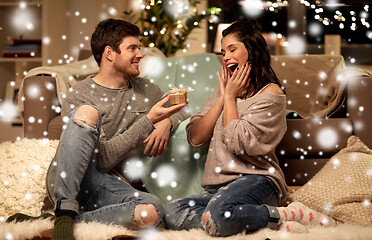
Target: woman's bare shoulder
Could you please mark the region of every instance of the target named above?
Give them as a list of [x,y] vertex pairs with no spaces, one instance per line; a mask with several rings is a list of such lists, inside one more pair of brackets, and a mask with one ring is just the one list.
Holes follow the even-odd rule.
[[284,94],[282,89],[276,84],[272,84],[268,85],[265,89],[263,89],[261,93],[270,93],[277,94],[281,95]]

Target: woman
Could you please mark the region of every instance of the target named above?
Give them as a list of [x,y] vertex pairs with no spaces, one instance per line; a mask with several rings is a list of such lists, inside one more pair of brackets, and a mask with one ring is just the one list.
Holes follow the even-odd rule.
[[[282,138],[286,130],[286,121],[285,117],[286,97],[280,82],[270,65],[270,56],[266,42],[261,34],[257,23],[252,20],[235,22],[223,32],[222,47],[223,65],[218,73],[219,87],[212,93],[203,109],[191,117],[190,122],[187,126],[188,142],[195,147],[199,147],[209,144],[209,148],[202,181],[202,186],[207,190],[198,195],[171,202],[165,206],[165,223],[168,228],[176,230],[196,228],[203,228],[209,234],[213,236],[229,236],[243,231],[250,232],[266,227],[277,229],[278,225],[289,220],[303,224],[309,224],[307,220],[302,221],[303,214],[311,214],[301,203],[294,203],[285,208],[277,208],[280,201],[288,195],[288,191],[283,174],[275,154],[275,148]],[[314,217],[310,224],[318,224],[322,221],[324,216],[311,212]],[[295,222],[291,226],[298,227]]]

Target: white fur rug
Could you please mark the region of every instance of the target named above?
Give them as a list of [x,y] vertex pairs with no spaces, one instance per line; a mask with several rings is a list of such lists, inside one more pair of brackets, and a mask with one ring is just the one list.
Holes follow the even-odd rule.
[[[263,229],[255,233],[246,235],[240,234],[225,238],[215,238],[208,236],[203,230],[180,231],[158,230],[151,229],[139,232],[133,232],[119,226],[108,226],[98,223],[77,223],[74,230],[76,240],[91,240],[116,239],[124,239],[133,237],[137,237],[142,240],[193,240],[210,239],[247,240],[332,240],[370,240],[372,235],[372,228],[363,227],[358,225],[342,224],[336,227],[330,228],[310,228],[308,233],[297,234],[297,233],[280,232],[267,229]],[[53,222],[48,220],[39,220],[31,222],[25,222],[14,224],[0,223],[0,239],[14,240],[29,239],[36,237],[50,238],[53,231]]]
[[[45,195],[45,176],[46,170],[55,152],[58,141],[23,139],[14,143],[7,142],[0,144],[0,239],[15,240],[32,239],[36,237],[50,238],[53,231],[53,222],[49,220],[39,220],[30,222],[16,223],[5,223],[6,218],[15,213],[20,212],[30,215],[36,216],[40,215]],[[342,224],[334,228],[310,228],[308,233],[300,234],[274,231],[267,229],[263,229],[253,234],[244,235],[240,234],[227,238],[213,238],[209,236],[202,230],[181,231],[153,230],[155,229],[138,232],[134,232],[119,226],[109,226],[98,223],[79,223],[75,225],[75,236],[77,240],[82,240],[123,239],[136,236],[143,240],[160,240],[167,239],[171,240],[186,239],[190,240],[211,239],[229,239],[238,240],[242,239],[259,240],[271,239],[296,240],[300,239],[309,240],[329,240],[333,239],[348,240],[363,240],[372,239],[372,228],[369,228],[356,225]]]

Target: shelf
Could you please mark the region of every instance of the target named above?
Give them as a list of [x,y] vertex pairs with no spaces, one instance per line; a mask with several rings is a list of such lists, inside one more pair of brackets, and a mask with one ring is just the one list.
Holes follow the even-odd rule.
[[[3,2],[0,2],[0,6],[17,6],[19,5],[21,1],[7,1]],[[24,1],[23,2],[27,4],[25,5],[42,5],[42,1]]]
[[41,57],[37,57],[33,58],[32,57],[28,58],[15,58],[17,57],[11,58],[6,58],[0,57],[0,62],[42,62],[42,58]]

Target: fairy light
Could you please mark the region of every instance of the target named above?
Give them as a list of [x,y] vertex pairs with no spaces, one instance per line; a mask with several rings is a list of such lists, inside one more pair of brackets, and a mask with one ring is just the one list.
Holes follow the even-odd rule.
[[177,23],[177,28],[182,28],[183,26],[181,20],[178,20]]
[[353,32],[354,31],[357,29],[356,23],[352,23],[350,28]]
[[361,20],[363,26],[364,25],[366,28],[370,28],[370,24],[367,22],[366,21],[363,17]]

